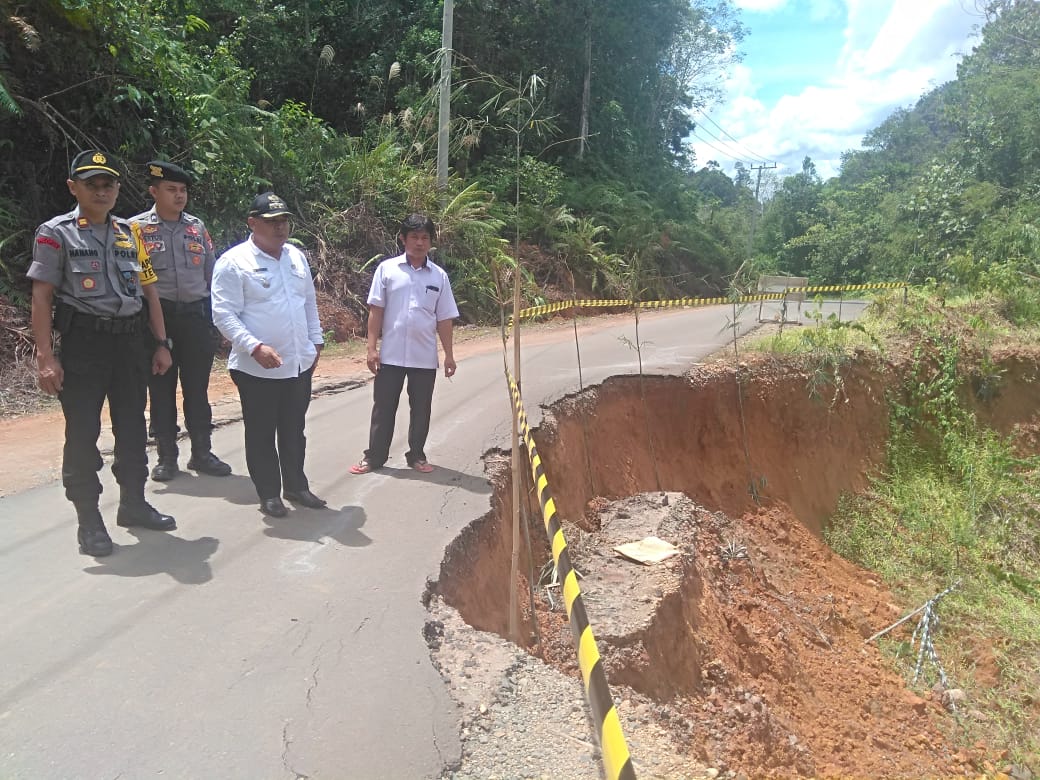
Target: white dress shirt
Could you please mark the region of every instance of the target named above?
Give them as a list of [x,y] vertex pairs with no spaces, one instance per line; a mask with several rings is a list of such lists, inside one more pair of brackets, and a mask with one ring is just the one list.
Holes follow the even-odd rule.
[[[317,310],[314,286],[309,265],[302,252],[290,244],[284,244],[280,258],[275,258],[258,249],[251,237],[231,248],[217,260],[212,279],[212,310],[214,324],[233,345],[227,366],[261,378],[281,379],[297,377],[313,365],[317,356],[317,346],[324,343]],[[261,343],[275,349],[282,358],[282,366],[272,369],[263,368],[251,355]]]
[[384,309],[379,360],[386,364],[409,368],[438,368],[437,325],[440,321],[456,319],[459,313],[446,272],[428,258],[420,269],[412,268],[405,254],[380,262],[374,275],[367,303]]

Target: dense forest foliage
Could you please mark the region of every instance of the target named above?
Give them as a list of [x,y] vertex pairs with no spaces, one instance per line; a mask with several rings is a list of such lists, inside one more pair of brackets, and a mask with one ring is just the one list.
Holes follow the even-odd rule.
[[800,174],[786,178],[764,210],[755,245],[756,259],[796,275],[806,275],[815,280],[852,283],[876,279],[906,279],[914,283],[932,282],[950,291],[992,291],[1006,296],[1013,316],[1032,321],[1040,319],[1040,300],[1034,292],[1040,274],[1040,2],[1008,0],[989,4],[980,43],[959,65],[957,79],[930,91],[911,108],[896,111],[865,137],[862,150],[844,153],[839,177],[821,183],[809,159]]
[[808,158],[801,172],[783,179],[766,203],[758,203],[746,169],[731,178],[717,164],[693,159],[688,144],[692,108],[713,106],[722,77],[737,60],[747,32],[727,0],[455,0],[449,184],[439,192],[435,181],[442,8],[440,0],[74,0],[0,1],[0,295],[23,306],[32,232],[38,223],[68,208],[67,164],[78,149],[97,146],[118,154],[129,173],[117,209],[127,215],[147,206],[142,163],[163,156],[196,172],[190,209],[206,219],[221,247],[243,237],[245,207],[254,192],[275,188],[300,214],[295,237],[309,250],[326,292],[358,306],[372,258],[394,248],[395,223],[409,210],[428,210],[441,226],[439,256],[451,271],[467,319],[494,318],[518,248],[529,301],[556,292],[650,297],[673,293],[716,294],[762,270],[810,276],[814,283],[906,279],[1007,287],[1036,272],[1040,134],[1040,4],[1018,0],[990,2],[980,46],[961,63],[959,75],[869,133],[863,150],[846,153],[839,177],[823,183]]

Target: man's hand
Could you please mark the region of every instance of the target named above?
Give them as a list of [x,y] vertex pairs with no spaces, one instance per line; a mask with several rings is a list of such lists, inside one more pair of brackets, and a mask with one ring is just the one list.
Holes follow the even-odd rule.
[[444,363],[444,371],[445,377],[450,378],[455,374],[456,370],[456,363],[452,357],[446,357]]
[[261,344],[253,351],[252,356],[260,366],[266,369],[274,369],[282,366],[282,360],[278,352],[273,348],[265,344]]
[[152,362],[152,372],[156,375],[163,375],[172,366],[172,356],[168,348],[163,345],[159,345],[153,353]]
[[374,374],[378,373],[380,366],[380,360],[378,348],[369,346],[367,352],[367,365],[370,371]]
[[63,368],[58,357],[52,355],[45,357],[37,356],[37,368],[38,382],[41,390],[49,395],[56,395],[61,391],[63,384]]

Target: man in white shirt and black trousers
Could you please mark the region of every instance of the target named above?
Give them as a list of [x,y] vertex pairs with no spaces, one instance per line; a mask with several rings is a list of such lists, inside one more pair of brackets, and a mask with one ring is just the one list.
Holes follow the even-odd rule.
[[363,474],[382,467],[388,458],[400,396],[406,380],[410,412],[406,461],[411,468],[423,473],[434,471],[424,450],[430,424],[433,392],[438,364],[437,342],[438,336],[444,349],[444,373],[449,379],[456,372],[456,363],[453,356],[453,322],[459,315],[447,273],[430,259],[428,254],[435,239],[435,228],[429,216],[414,213],[403,221],[398,239],[405,253],[380,263],[374,275],[367,301],[369,305],[367,366],[375,375],[373,386],[374,403],[371,419],[369,446],[360,462],[349,467],[353,474]]
[[298,248],[288,243],[292,215],[283,200],[271,191],[255,197],[246,220],[252,232],[248,239],[225,252],[217,261],[212,280],[212,310],[214,324],[233,345],[227,364],[240,396],[243,413],[247,468],[259,496],[262,513],[277,518],[288,514],[280,495],[293,503],[317,509],[327,504],[311,492],[304,470],[305,448],[305,419],[311,396],[312,377],[324,342],[317,310],[314,285],[308,261]]

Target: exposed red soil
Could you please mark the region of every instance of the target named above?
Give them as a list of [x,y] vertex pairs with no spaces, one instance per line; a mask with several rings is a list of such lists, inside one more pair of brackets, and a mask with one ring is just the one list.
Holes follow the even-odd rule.
[[[883,391],[891,367],[859,363],[844,375],[839,393],[832,387],[823,400],[809,392],[810,376],[800,365],[762,357],[736,368],[722,364],[700,368],[686,377],[619,377],[552,405],[535,437],[576,569],[585,575],[581,588],[615,700],[644,701],[673,739],[669,748],[698,762],[749,777],[944,777],[977,775],[1001,760],[983,745],[965,748],[950,741],[951,717],[941,702],[941,691],[914,693],[867,639],[908,612],[874,575],[832,553],[821,533],[841,494],[866,489],[870,472],[882,463],[888,423]],[[491,514],[468,529],[447,554],[437,590],[475,628],[508,635],[511,476],[498,455],[490,463],[495,489]],[[1040,400],[1034,355],[1009,356],[1000,395],[979,403],[979,414],[998,429],[1025,434]],[[551,606],[539,586],[533,612],[523,607],[523,638],[531,651],[567,674],[578,675],[571,631],[560,603]],[[619,541],[634,541],[651,533],[676,545],[683,553],[651,569],[620,560],[611,549]],[[535,552],[521,561],[520,572],[538,571],[550,557],[538,507],[531,504],[529,523]],[[671,499],[669,519],[653,519],[664,490]],[[527,593],[528,574],[522,575],[519,593]],[[643,621],[632,616],[649,610]]]

